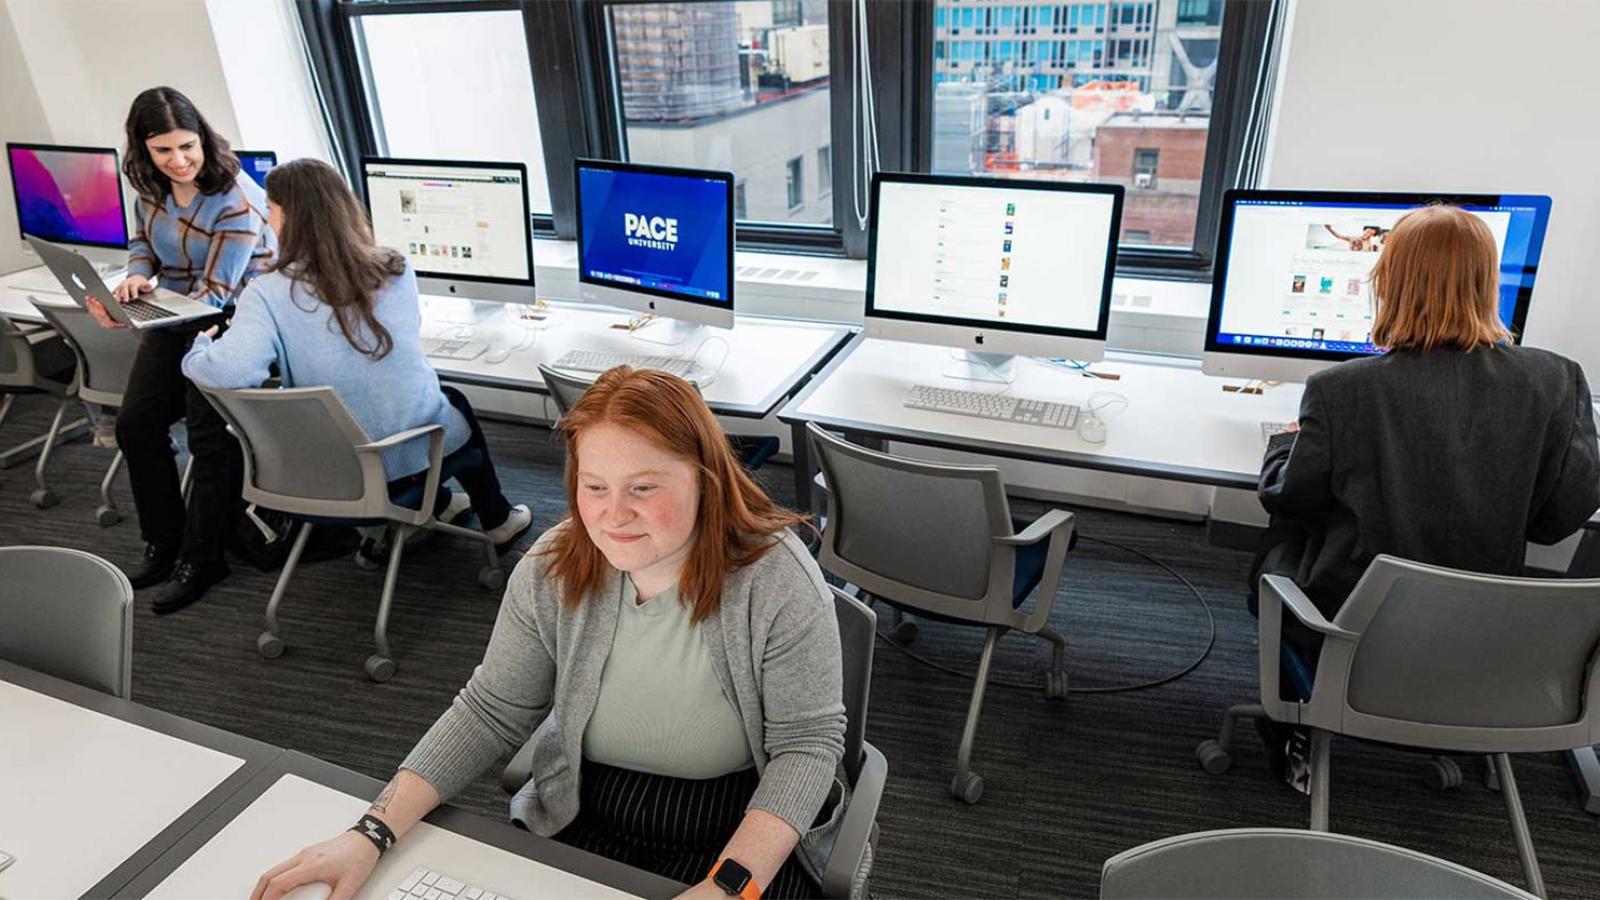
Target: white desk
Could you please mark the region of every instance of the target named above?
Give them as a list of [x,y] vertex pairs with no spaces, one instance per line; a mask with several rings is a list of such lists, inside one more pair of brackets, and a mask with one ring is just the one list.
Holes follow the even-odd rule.
[[0,661],[0,848],[18,858],[0,874],[0,897],[23,898],[114,894],[148,861],[262,769],[279,750],[173,717]]
[[[46,302],[71,304],[71,299],[42,267],[19,271],[0,277],[0,313],[18,323],[44,324],[44,320],[29,300],[30,294]],[[38,288],[26,287],[37,284]]]
[[[120,896],[186,900],[248,896],[259,874],[306,846],[339,833],[357,820],[383,785],[378,781],[298,753],[288,751],[121,891]],[[538,900],[551,897],[608,900],[631,897],[670,897],[686,886],[456,809],[444,808],[430,815],[384,856],[356,897],[384,898],[419,864],[498,894],[503,890],[514,900]]]
[[430,359],[443,381],[548,394],[536,366],[553,363],[570,349],[606,351],[642,356],[693,356],[712,369],[726,352],[718,377],[703,389],[704,398],[715,413],[739,417],[760,418],[769,414],[846,342],[852,332],[846,326],[740,316],[732,329],[705,329],[705,342],[695,354],[697,337],[675,347],[653,344],[610,326],[628,321],[630,313],[599,307],[553,302],[544,321],[517,320],[517,307],[509,307],[482,324],[469,324],[460,315],[465,303],[457,299],[425,297],[423,333],[430,336],[456,337],[470,327],[472,340],[489,342],[492,350],[510,350],[499,363],[488,360],[501,354],[486,353],[473,360]]
[[[1222,391],[1223,380],[1202,375],[1197,363],[1114,353],[1091,369],[1122,376],[1117,380],[1100,379],[1026,359],[1018,359],[1013,385],[956,381],[940,374],[953,360],[946,348],[868,339],[857,336],[778,415],[793,428],[797,498],[802,509],[810,508],[810,460],[804,433],[806,423],[867,438],[929,445],[989,455],[1232,488],[1255,489],[1265,448],[1260,422],[1295,420],[1303,388],[1285,383],[1256,396]],[[1127,398],[1127,408],[1105,412],[1106,441],[1093,445],[1073,431],[904,408],[903,402],[911,386],[918,383],[1009,394],[1088,407],[1092,396],[1103,392]]]

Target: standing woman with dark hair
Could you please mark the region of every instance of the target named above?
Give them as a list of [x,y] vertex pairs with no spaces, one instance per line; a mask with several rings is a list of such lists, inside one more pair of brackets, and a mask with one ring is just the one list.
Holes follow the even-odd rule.
[[[192,603],[228,574],[223,552],[241,501],[242,461],[238,445],[215,410],[183,376],[180,363],[194,336],[193,326],[145,330],[128,381],[116,426],[117,445],[124,453],[145,547],[141,561],[128,573],[134,588],[162,586],[151,601],[155,614],[171,613]],[[136,96],[127,118],[125,175],[138,193],[136,234],[130,244],[129,275],[112,293],[121,301],[152,291],[156,283],[227,311],[245,284],[271,261],[276,243],[267,226],[264,194],[241,170],[228,145],[184,95],[169,87],[156,87]],[[186,511],[168,429],[179,417],[185,418],[195,468],[192,491]],[[103,327],[118,327],[97,301],[88,307]]]
[[[242,296],[227,335],[213,342],[210,330],[198,336],[182,363],[183,373],[200,386],[229,389],[260,386],[274,363],[285,387],[332,386],[366,432],[376,438],[428,425],[444,426],[444,471],[466,490],[463,498],[441,485],[434,512],[447,522],[472,507],[483,529],[503,550],[529,528],[533,517],[525,505],[512,506],[502,493],[483,435],[464,395],[453,388],[442,388],[422,349],[420,304],[415,277],[401,254],[375,245],[365,210],[334,168],[319,160],[299,159],[275,168],[267,177],[269,221],[279,240],[279,257],[269,271],[252,282]],[[426,440],[420,437],[385,451],[381,457],[394,496],[422,481],[429,466]]]

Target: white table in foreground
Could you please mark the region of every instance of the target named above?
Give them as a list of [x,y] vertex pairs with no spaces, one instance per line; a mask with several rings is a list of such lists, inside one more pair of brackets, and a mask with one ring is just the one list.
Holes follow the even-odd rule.
[[[810,493],[810,466],[803,433],[806,423],[867,438],[943,447],[988,455],[1232,488],[1255,489],[1265,448],[1260,423],[1296,419],[1303,387],[1284,383],[1257,395],[1223,392],[1225,381],[1203,375],[1197,363],[1114,352],[1091,369],[1120,376],[1116,381],[1091,377],[1029,359],[1018,359],[1014,384],[1006,385],[954,380],[941,374],[954,361],[946,348],[856,337],[778,415],[793,427],[797,461],[796,486],[803,507]],[[1125,408],[1106,407],[1106,440],[1101,445],[1088,442],[1075,431],[906,408],[903,401],[914,384],[993,392],[1087,407],[1120,397],[1128,401]]]
[[561,303],[551,304],[547,318],[541,321],[519,320],[517,307],[509,306],[486,321],[469,324],[462,315],[467,302],[449,298],[424,297],[424,335],[447,338],[467,335],[490,344],[490,351],[472,360],[429,359],[443,380],[470,385],[548,393],[536,366],[553,363],[569,350],[607,351],[637,356],[690,356],[706,367],[721,370],[702,393],[714,413],[758,419],[771,413],[847,341],[852,331],[843,325],[740,316],[732,329],[706,328],[701,336],[676,346],[652,343],[611,326],[629,320],[630,314],[610,308]]
[[0,896],[11,898],[75,897],[92,892],[111,894],[182,832],[263,767],[276,750],[0,661],[0,848],[17,859],[0,874]]
[[[339,834],[358,819],[382,786],[379,781],[293,751],[285,753],[121,891],[120,896],[188,900],[248,896],[261,873],[306,846]],[[413,869],[422,866],[510,900],[557,898],[612,900],[633,897],[671,897],[686,887],[676,882],[536,836],[457,808],[444,807],[431,814],[385,855],[356,897],[386,899]]]

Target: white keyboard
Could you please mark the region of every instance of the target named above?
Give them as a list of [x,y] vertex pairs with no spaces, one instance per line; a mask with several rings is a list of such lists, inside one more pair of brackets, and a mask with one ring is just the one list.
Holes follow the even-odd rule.
[[389,896],[387,900],[512,900],[504,895],[499,895],[464,883],[441,873],[419,866],[412,871]]
[[553,368],[590,372],[603,372],[617,366],[626,365],[636,369],[656,369],[686,378],[696,371],[695,360],[686,358],[663,356],[639,356],[605,351],[569,350],[554,362]]
[[486,342],[463,339],[452,339],[423,337],[422,344],[425,354],[430,357],[457,360],[471,360],[483,354],[487,349]]
[[1069,429],[1076,427],[1081,408],[1076,405],[1018,397],[1010,395],[914,384],[904,403],[905,408],[936,411],[988,419]]
[[1267,421],[1261,421],[1261,431],[1263,444],[1268,443],[1272,437],[1288,430],[1288,423]]

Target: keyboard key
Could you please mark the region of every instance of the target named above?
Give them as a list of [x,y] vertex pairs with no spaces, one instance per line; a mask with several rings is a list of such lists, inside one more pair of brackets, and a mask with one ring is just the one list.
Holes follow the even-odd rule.
[[429,872],[423,876],[421,880],[424,885],[433,886],[440,876],[437,872]]
[[433,885],[440,890],[453,895],[460,893],[465,888],[465,884],[445,876],[441,876]]
[[412,887],[416,885],[427,872],[425,868],[419,866],[414,869],[398,887],[399,891],[409,891]]

